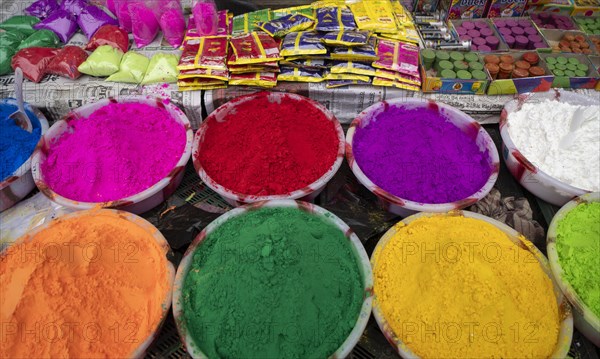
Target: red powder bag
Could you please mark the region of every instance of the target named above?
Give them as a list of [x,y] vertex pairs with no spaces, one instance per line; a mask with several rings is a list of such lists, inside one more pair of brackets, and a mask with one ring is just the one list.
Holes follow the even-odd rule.
[[229,64],[233,65],[237,65],[268,62],[280,60],[279,44],[270,36],[263,32],[251,32],[251,33],[233,36],[230,41],[234,56],[230,59]]
[[181,57],[179,63],[177,67],[180,70],[188,69],[192,69],[196,68],[195,65],[195,60],[199,50],[201,41],[200,38],[189,38],[184,40],[183,45],[183,49]]
[[120,49],[123,53],[127,52],[129,45],[129,41],[127,32],[119,27],[115,25],[104,25],[97,30],[88,43],[85,48],[86,50],[91,51],[95,50],[98,47],[104,45],[109,45],[115,48]]
[[13,57],[11,63],[13,70],[18,67],[22,69],[24,77],[35,83],[40,82],[46,73],[47,66],[60,50],[59,49],[38,47],[29,47],[31,48],[20,49]]
[[85,61],[88,56],[86,52],[79,47],[75,46],[65,46],[49,63],[46,69],[46,73],[76,79],[82,75],[78,70],[79,65]]
[[199,47],[194,63],[194,68],[198,68],[222,70],[227,70],[227,63],[226,65],[229,41],[227,36],[206,36],[200,38]]

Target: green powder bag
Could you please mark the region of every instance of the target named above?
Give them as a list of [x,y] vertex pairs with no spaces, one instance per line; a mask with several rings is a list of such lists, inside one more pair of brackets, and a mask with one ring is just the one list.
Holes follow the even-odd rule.
[[109,76],[119,71],[119,66],[124,53],[120,50],[109,45],[104,45],[97,48],[78,68],[79,72],[97,77],[104,77]]
[[0,29],[8,31],[17,31],[22,33],[26,35],[31,35],[37,31],[32,27],[39,22],[38,18],[31,16],[17,15],[19,16],[14,16],[6,20],[0,24]]
[[123,55],[118,72],[115,73],[106,79],[106,81],[133,83],[139,84],[143,79],[150,61],[146,56],[133,51],[129,51]]
[[12,72],[11,62],[12,58],[16,51],[13,49],[14,48],[1,46],[0,49],[0,75],[5,75]]
[[177,67],[179,60],[178,56],[174,54],[156,53],[151,59],[142,83],[143,85],[157,83],[173,83],[177,81],[178,73]]
[[0,33],[0,41],[1,47],[8,47],[13,49],[16,50],[20,44],[27,36],[24,34],[20,32],[16,31],[8,31]]
[[46,29],[37,30],[31,35],[21,42],[17,49],[21,49],[33,47],[39,47],[54,48],[58,47],[61,42],[57,36],[54,32]]

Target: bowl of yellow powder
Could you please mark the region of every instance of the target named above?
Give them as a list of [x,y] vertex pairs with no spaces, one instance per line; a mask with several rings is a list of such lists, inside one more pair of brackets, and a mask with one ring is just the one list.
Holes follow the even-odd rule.
[[390,343],[402,357],[446,358],[525,357],[545,358],[566,356],[571,343],[573,320],[568,302],[553,280],[547,260],[530,242],[517,232],[504,224],[485,216],[467,211],[454,211],[441,214],[421,213],[408,217],[388,230],[378,243],[371,257],[374,279],[373,314],[380,328]]
[[600,272],[597,268],[600,268],[600,192],[594,192],[577,198],[569,202],[560,209],[554,217],[549,228],[547,238],[547,251],[551,269],[557,283],[573,307],[574,322],[577,329],[596,345],[600,347]]
[[0,314],[3,325],[3,335],[0,353],[1,358],[101,358],[141,358],[156,337],[169,311],[175,270],[167,258],[170,252],[168,243],[158,230],[147,221],[128,212],[103,209],[76,212],[62,216],[39,227],[20,238],[12,245],[0,253],[0,286],[2,293],[0,301]]

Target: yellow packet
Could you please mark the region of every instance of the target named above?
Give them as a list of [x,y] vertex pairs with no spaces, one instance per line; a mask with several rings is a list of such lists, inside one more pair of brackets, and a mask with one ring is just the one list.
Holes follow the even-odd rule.
[[278,81],[283,81],[306,82],[322,82],[324,79],[320,71],[318,70],[312,70],[290,67],[282,67],[280,73],[277,78]]
[[336,74],[348,74],[346,73],[361,75],[372,76],[376,76],[376,69],[369,65],[364,63],[349,61],[336,61],[330,68],[331,73]]
[[353,80],[329,80],[331,81],[327,81],[326,86],[327,89],[345,87],[351,85],[367,85],[371,83],[369,80],[369,82]]
[[232,74],[229,80],[229,85],[242,85],[251,86],[268,87],[272,87],[276,86],[277,82],[277,74],[271,73],[258,72],[256,73]]
[[398,88],[413,91],[420,91],[420,87],[418,86],[408,84],[400,82],[396,80],[392,80],[384,78],[376,77],[375,77],[371,83],[375,86],[380,86],[393,87],[391,86]]
[[185,69],[180,71],[178,78],[180,79],[199,78],[214,79],[223,81],[227,81],[229,77],[229,72],[226,70],[204,69]]
[[327,53],[327,50],[321,41],[322,37],[319,33],[312,31],[307,31],[303,32],[293,32],[286,35],[281,45],[280,56],[288,57],[289,56],[322,55]]
[[178,87],[178,91],[184,92],[185,91],[193,91],[206,90],[223,89],[229,87],[225,84],[221,85],[217,85],[197,86],[183,86],[185,87],[180,86]]
[[344,73],[342,74],[337,73],[339,74],[328,72],[324,77],[325,80],[351,80],[366,81],[370,81],[370,77],[369,76],[353,74]]
[[273,10],[272,11],[272,18],[275,19],[288,15],[292,15],[299,14],[306,15],[314,18],[314,10],[312,5],[301,5],[303,6],[298,6]]

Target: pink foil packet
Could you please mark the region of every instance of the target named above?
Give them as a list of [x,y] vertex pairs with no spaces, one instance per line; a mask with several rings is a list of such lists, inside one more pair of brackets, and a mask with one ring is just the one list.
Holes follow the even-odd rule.
[[417,46],[409,43],[398,41],[383,39],[379,39],[377,50],[377,55],[379,56],[379,60],[373,62],[373,67],[390,70],[414,77],[419,77],[418,65],[419,57],[419,50]]

